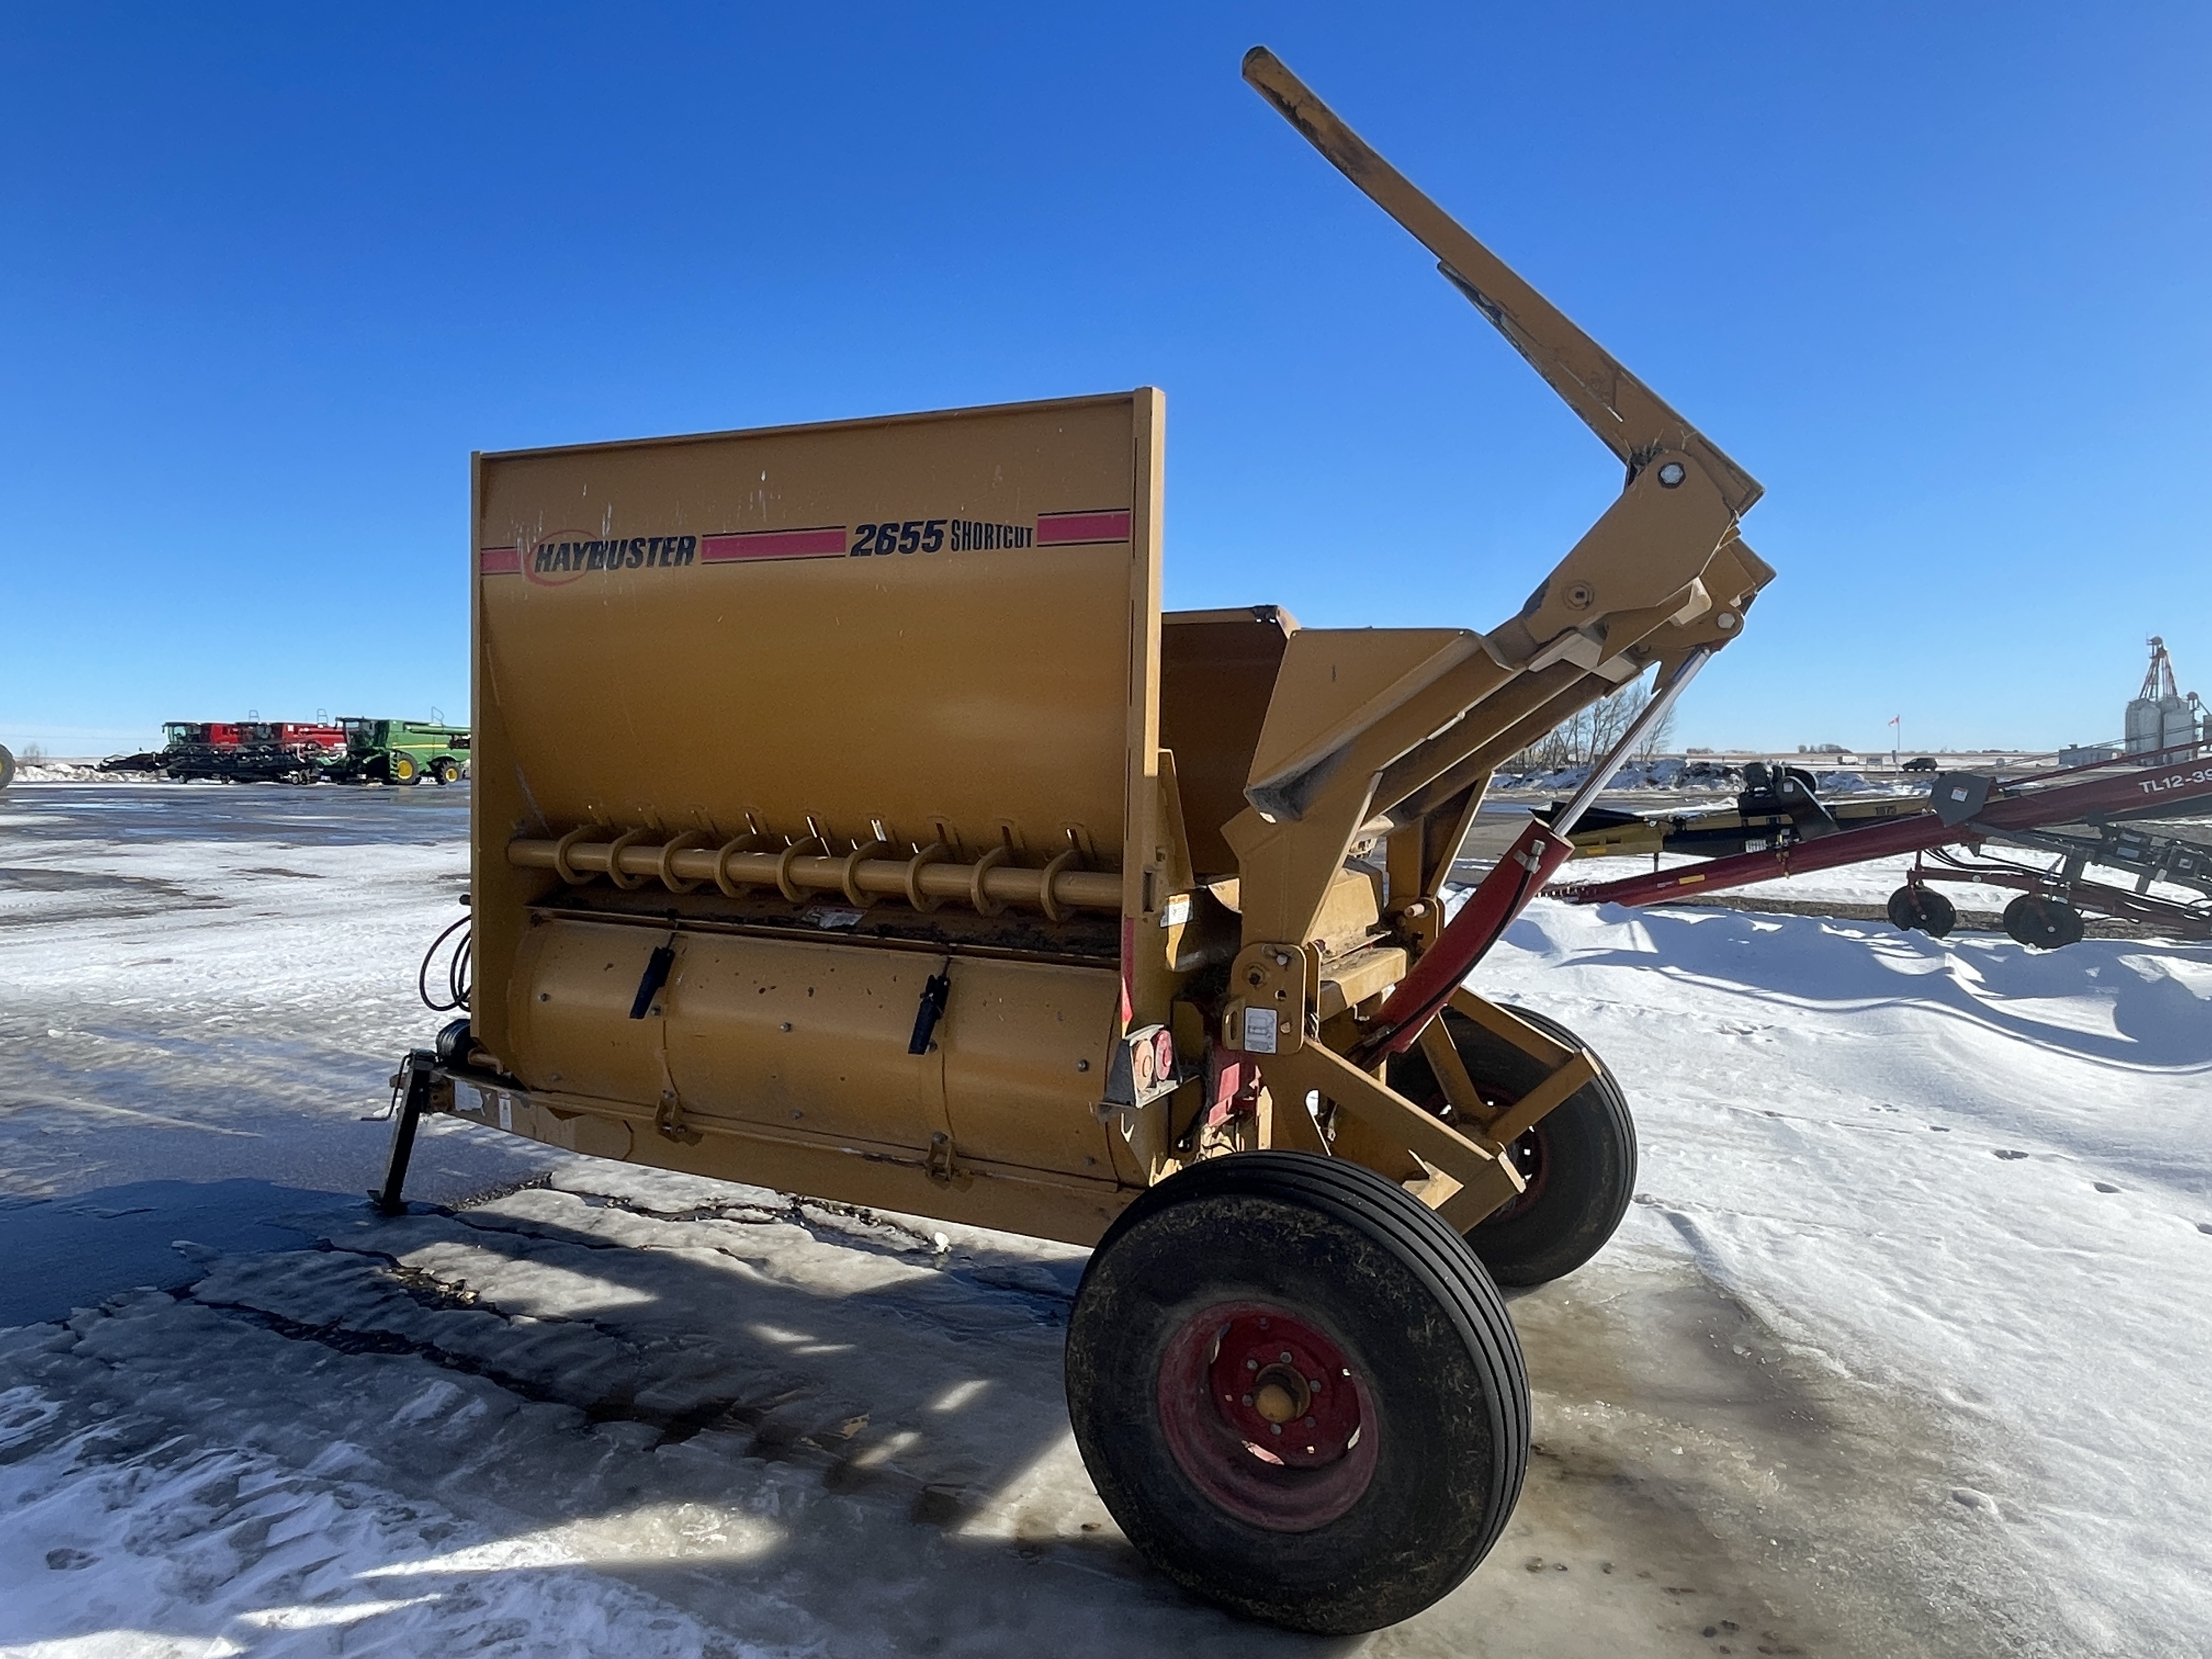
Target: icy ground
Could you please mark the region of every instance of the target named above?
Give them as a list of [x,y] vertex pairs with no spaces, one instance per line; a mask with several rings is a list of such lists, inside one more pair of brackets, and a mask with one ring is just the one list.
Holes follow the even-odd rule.
[[2212,950],[2097,939],[2043,956],[1986,935],[1936,942],[1869,925],[1723,911],[1536,908],[1478,981],[1562,1017],[1601,1047],[1636,1104],[1645,1149],[1637,1202],[1616,1245],[1583,1273],[1514,1302],[1535,1383],[1539,1449],[1516,1522],[1480,1573],[1428,1614],[1363,1643],[1319,1643],[1234,1623],[1164,1586],[1122,1544],[1073,1457],[1060,1400],[1058,1350],[1081,1252],[579,1159],[446,1123],[417,1152],[410,1217],[376,1221],[355,1196],[375,1176],[389,1059],[435,1026],[413,999],[415,960],[465,883],[465,793],[52,784],[0,796],[0,1651],[16,1654],[2201,1654],[2212,1626]]

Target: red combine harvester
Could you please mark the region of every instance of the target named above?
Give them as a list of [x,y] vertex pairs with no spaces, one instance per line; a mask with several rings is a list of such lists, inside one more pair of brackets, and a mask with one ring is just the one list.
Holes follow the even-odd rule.
[[176,779],[313,783],[319,779],[326,767],[346,754],[346,733],[339,725],[323,722],[257,721],[215,723],[172,721],[165,724],[166,746],[160,753],[115,757],[103,765],[107,771],[161,771]]
[[[2212,744],[2193,744],[2005,782],[1965,771],[1939,774],[1927,810],[1770,848],[1602,883],[1565,884],[1548,889],[1549,896],[1576,902],[1641,906],[1911,854],[1917,855],[1904,884],[1887,901],[1888,917],[1897,927],[1942,937],[1956,925],[1956,908],[1929,883],[1976,883],[2018,890],[2003,915],[2007,933],[2023,944],[2054,949],[2082,938],[2084,912],[2137,922],[2189,939],[2212,939],[2212,846],[2146,830],[2138,821],[2212,800]],[[2055,865],[2037,866],[1984,854],[1989,845],[2059,856]],[[2131,889],[2087,877],[2091,866],[2128,871],[2136,879]],[[2183,901],[2149,892],[2154,882],[2194,888],[2205,897]]]
[[164,724],[165,747],[155,759],[159,768],[173,777],[185,780],[231,777],[243,740],[243,727],[238,723],[171,721]]
[[264,728],[270,741],[283,746],[295,746],[319,755],[330,755],[343,749],[346,736],[342,726],[334,723],[269,722]]
[[251,728],[257,735],[251,750],[252,769],[240,775],[309,785],[319,780],[325,768],[345,756],[348,739],[344,730],[338,723],[266,722]]

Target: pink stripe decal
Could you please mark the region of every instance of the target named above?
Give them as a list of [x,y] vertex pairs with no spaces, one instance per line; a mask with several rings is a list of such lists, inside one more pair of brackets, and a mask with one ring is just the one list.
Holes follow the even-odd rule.
[[480,552],[480,569],[483,574],[520,574],[522,567],[520,550],[516,547],[483,548]]
[[843,556],[847,550],[848,536],[843,526],[796,530],[746,532],[702,537],[698,557],[702,563]]
[[1036,539],[1039,545],[1127,542],[1131,536],[1132,512],[1125,509],[1039,515],[1036,526]]

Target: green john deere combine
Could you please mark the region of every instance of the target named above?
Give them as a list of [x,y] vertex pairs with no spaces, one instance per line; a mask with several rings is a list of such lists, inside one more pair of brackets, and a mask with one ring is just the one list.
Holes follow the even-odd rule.
[[427,777],[442,787],[466,775],[470,757],[470,733],[466,727],[397,720],[344,717],[339,721],[346,738],[345,754],[326,767],[324,775],[333,782],[417,784]]

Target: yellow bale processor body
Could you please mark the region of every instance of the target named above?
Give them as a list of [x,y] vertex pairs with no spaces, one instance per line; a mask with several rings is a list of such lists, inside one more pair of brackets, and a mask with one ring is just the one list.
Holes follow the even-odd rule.
[[[1303,1050],[1345,1049],[1436,927],[1439,885],[1492,763],[1545,724],[1703,631],[1756,583],[1710,489],[1702,558],[1682,570],[1606,570],[1638,636],[1514,664],[1468,629],[1303,629],[1275,609],[1163,615],[1159,607],[1164,397],[1135,392],[928,415],[479,457],[475,487],[474,1040],[481,1066],[523,1087],[462,1091],[458,1108],[577,1151],[1079,1242],[1094,1241],[1130,1197],[1192,1158],[1237,1146],[1319,1144],[1305,1096],[1346,1094]],[[1356,1101],[1336,1138],[1394,1176],[1502,1202],[1516,1189],[1494,1146],[1414,1126],[1389,1103]],[[1248,955],[1266,969],[1266,1042],[1245,1040]],[[1394,767],[1404,794],[1377,801]]]
[[[1160,927],[1181,837],[1162,823],[1158,581],[1160,396],[1152,392],[1026,406],[480,458],[477,477],[476,1042],[531,1091],[520,1129],[576,1150],[1072,1239],[1092,1239],[1149,1174],[1157,1152],[1097,1113],[1125,1018],[1165,1019],[1164,973],[1122,975],[1125,918],[1162,959],[1188,929]],[[921,1053],[909,1053],[926,989],[949,980]],[[674,953],[646,1008],[633,1006],[656,949]]]
[[1510,1516],[1529,1452],[1525,1367],[1498,1286],[1557,1278],[1603,1247],[1634,1190],[1634,1125],[1616,1083],[1587,1044],[1541,1013],[1490,1004],[1460,983],[1562,860],[1594,786],[1522,838],[1455,914],[1443,885],[1497,765],[1594,700],[1651,672],[1658,688],[1625,749],[1741,626],[1769,570],[1736,535],[1759,485],[1368,148],[1261,48],[1246,79],[1404,228],[1626,465],[1622,494],[1513,614],[1489,628],[1304,629],[1276,607],[1162,614],[1164,398],[1158,391],[477,457],[472,504],[474,985],[467,1015],[405,1061],[381,1204],[396,1212],[418,1116],[447,1111],[576,1152],[1096,1246],[1069,1316],[1070,1425],[1103,1501],[1148,1560],[1237,1611],[1314,1632],[1367,1631],[1429,1605],[1474,1568]]

